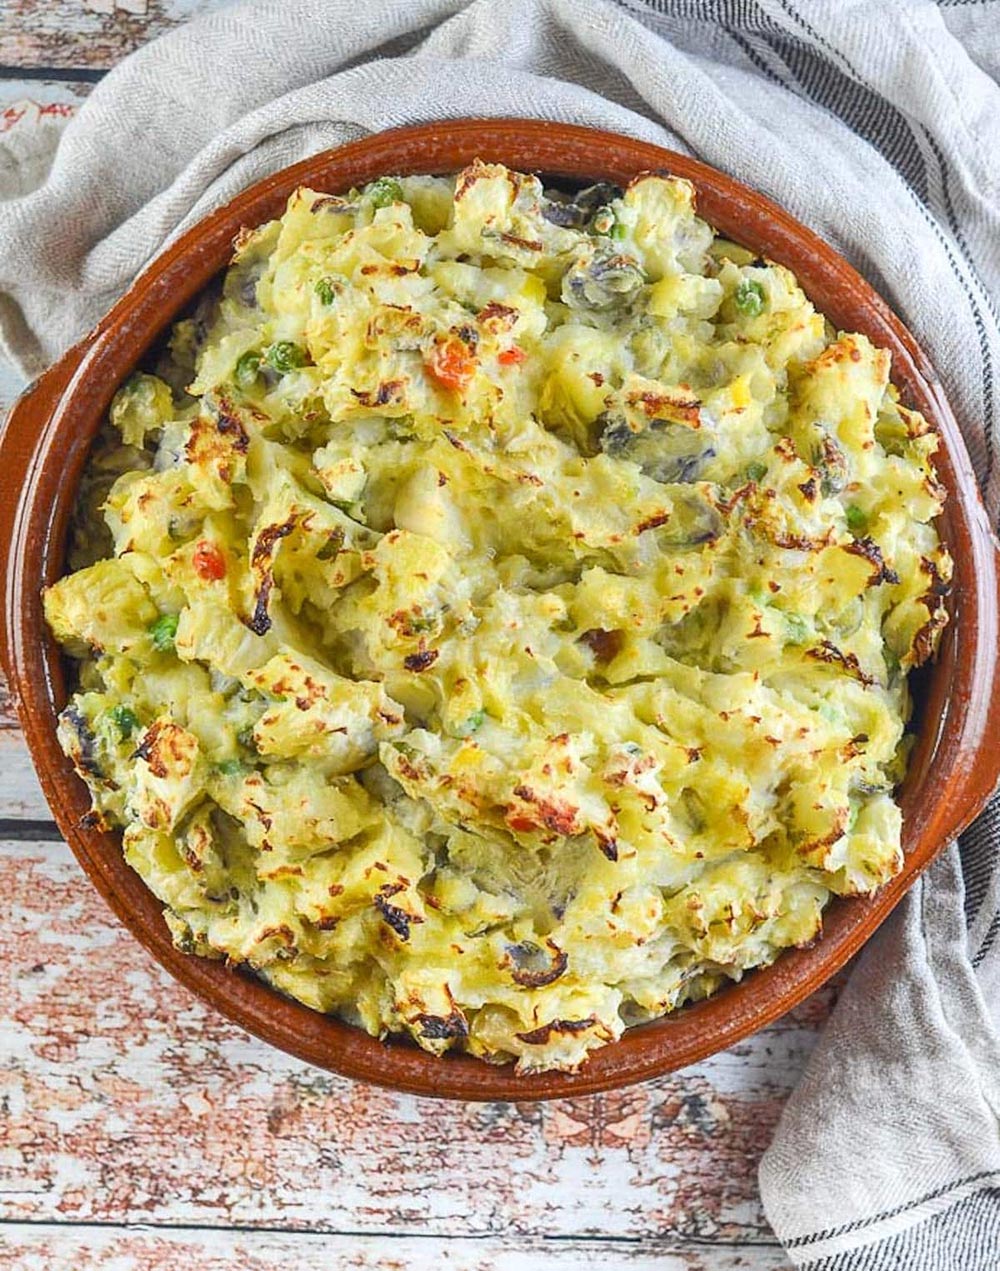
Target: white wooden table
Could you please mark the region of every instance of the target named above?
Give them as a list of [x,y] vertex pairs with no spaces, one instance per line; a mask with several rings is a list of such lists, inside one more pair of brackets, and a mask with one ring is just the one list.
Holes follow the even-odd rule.
[[[218,1269],[449,1268],[459,1271],[534,1271],[535,1267],[686,1271],[787,1271],[788,1264],[762,1216],[756,1185],[756,1166],[836,995],[829,988],[758,1037],[676,1075],[614,1094],[546,1104],[461,1105],[397,1095],[328,1075],[276,1052],[216,1016],[160,970],[107,911],[58,835],[37,786],[13,713],[0,687],[0,1267],[14,1271]],[[5,130],[43,126],[80,104],[105,71],[137,45],[224,0],[0,0],[0,160]],[[0,405],[7,406],[19,387],[11,372],[0,372]],[[14,494],[0,476],[0,498]]]

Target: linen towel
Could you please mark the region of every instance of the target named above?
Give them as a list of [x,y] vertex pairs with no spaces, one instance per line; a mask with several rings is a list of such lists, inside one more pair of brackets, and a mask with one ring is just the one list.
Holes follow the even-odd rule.
[[[1000,8],[993,0],[617,0],[369,0],[364,6],[339,0],[257,1],[227,6],[141,49],[99,84],[77,117],[31,146],[0,142],[0,347],[24,375],[34,375],[91,326],[172,237],[257,178],[319,150],[381,128],[455,116],[532,116],[606,127],[689,152],[771,195],[846,255],[903,317],[931,356],[958,414],[993,524],[1000,512],[1000,334],[995,301],[1000,290]],[[996,804],[913,890],[863,954],[763,1161],[759,1180],[768,1218],[796,1264],[817,1271],[897,1267],[915,1271],[995,1271],[1000,1264],[1000,923],[1000,807]]]

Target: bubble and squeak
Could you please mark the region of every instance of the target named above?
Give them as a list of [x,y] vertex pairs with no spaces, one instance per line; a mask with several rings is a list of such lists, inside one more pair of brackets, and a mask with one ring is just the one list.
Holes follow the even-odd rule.
[[380,1036],[405,1035],[436,1056],[456,1049],[527,1072],[576,1069],[594,1049],[818,938],[830,897],[874,892],[901,869],[901,813],[893,794],[907,767],[908,672],[933,655],[945,619],[950,560],[933,524],[944,499],[931,462],[939,439],[892,387],[889,353],[828,324],[786,269],[720,236],[696,214],[693,186],[670,176],[640,175],[627,187],[550,192],[534,177],[477,161],[454,178],[388,177],[342,196],[299,188],[280,219],[241,234],[226,276],[172,332],[166,349],[118,391],[81,487],[66,576],[45,592],[47,622],[75,667],[74,692],[60,718],[59,739],[92,794],[94,824],[121,829],[124,856],[158,898],[180,949],[249,968],[280,992]]

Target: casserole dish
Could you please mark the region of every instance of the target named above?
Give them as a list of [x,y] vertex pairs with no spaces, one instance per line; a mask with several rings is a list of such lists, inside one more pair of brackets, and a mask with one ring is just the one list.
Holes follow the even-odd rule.
[[[871,933],[934,855],[976,814],[995,785],[1000,757],[984,751],[988,722],[998,697],[998,559],[957,425],[926,360],[902,325],[844,260],[766,199],[701,164],[647,144],[580,128],[523,121],[456,121],[381,134],[304,161],[255,185],[183,236],[147,270],[93,333],[61,359],[16,405],[0,443],[0,461],[19,497],[7,500],[0,514],[9,546],[4,579],[3,653],[24,731],[56,820],[88,874],[125,924],[177,978],[242,1026],[302,1058],[345,1074],[419,1093],[478,1099],[556,1097],[619,1086],[676,1068],[732,1043],[789,1009],[834,973]],[[916,745],[902,790],[906,862],[902,873],[874,897],[836,901],[826,912],[824,937],[812,948],[785,953],[774,965],[675,1015],[635,1028],[591,1057],[579,1072],[520,1076],[463,1056],[435,1058],[401,1043],[385,1044],[334,1018],[320,1015],[275,993],[260,981],[175,950],[155,899],[122,858],[117,836],[87,826],[87,795],[55,740],[56,713],[66,699],[63,669],[43,621],[39,589],[60,576],[73,496],[92,441],[115,391],[172,322],[226,264],[237,231],[276,216],[297,185],[338,193],[383,175],[453,172],[478,157],[543,175],[557,185],[583,185],[600,179],[623,185],[643,170],[669,171],[695,184],[700,215],[720,232],[790,268],[816,307],[839,328],[860,332],[893,355],[893,378],[907,404],[920,410],[943,436],[937,471],[949,495],[940,530],[955,559],[951,617],[937,662],[917,684]]]

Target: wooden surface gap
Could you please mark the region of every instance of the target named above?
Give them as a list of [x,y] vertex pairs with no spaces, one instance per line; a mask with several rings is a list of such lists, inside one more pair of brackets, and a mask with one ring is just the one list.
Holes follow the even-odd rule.
[[19,80],[33,80],[78,83],[97,83],[107,74],[107,70],[102,68],[92,68],[84,66],[58,67],[40,66],[0,65],[0,79]]
[[[0,1232],[9,1228],[49,1229],[59,1231],[69,1228],[97,1231],[185,1234],[227,1232],[236,1235],[273,1235],[367,1240],[378,1237],[390,1242],[440,1242],[449,1236],[436,1231],[399,1229],[393,1231],[281,1225],[174,1223],[150,1220],[133,1223],[94,1220],[8,1219],[0,1217]],[[674,1233],[648,1234],[633,1237],[616,1235],[556,1233],[518,1236],[502,1230],[466,1234],[460,1239],[485,1245],[519,1239],[534,1246],[551,1247],[579,1246],[609,1249],[615,1247],[641,1250],[645,1252],[682,1252],[687,1249],[699,1250],[721,1248],[731,1251],[780,1248],[776,1240],[764,1238],[714,1240]]]
[[0,818],[0,841],[15,842],[33,841],[44,842],[63,842],[63,837],[54,821],[30,819],[24,820],[5,818]]

